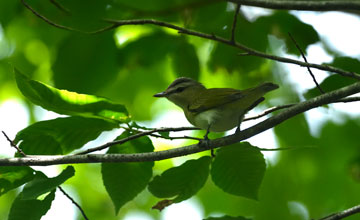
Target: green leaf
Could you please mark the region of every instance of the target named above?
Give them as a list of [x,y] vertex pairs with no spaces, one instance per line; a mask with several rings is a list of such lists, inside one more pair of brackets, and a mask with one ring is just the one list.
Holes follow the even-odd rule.
[[110,31],[106,33],[97,35],[88,35],[73,33],[60,44],[58,51],[57,58],[53,66],[54,76],[54,82],[56,87],[76,92],[87,93],[93,93],[106,86],[111,83],[118,73],[117,56],[117,50],[112,32]]
[[177,197],[172,201],[176,203],[186,200],[194,195],[202,188],[206,181],[209,173],[209,166],[211,161],[211,157],[205,156],[195,160],[189,160],[177,167],[170,168],[164,172],[159,176],[154,177],[154,178],[149,184],[148,188],[151,193],[157,197],[162,198]]
[[[328,77],[322,82],[321,81],[320,86],[325,92],[329,92],[349,85],[358,81],[354,79],[349,77],[344,77],[338,74],[335,74]],[[358,59],[347,57],[336,57],[333,61],[332,63],[325,64],[323,65],[328,65],[343,69],[344,70],[360,74],[360,62]],[[314,87],[306,92],[304,95],[307,99],[315,97],[321,94],[318,88]]]
[[203,220],[252,220],[244,217],[238,216],[239,217],[234,217],[226,215],[225,216],[217,217],[209,217]]
[[34,170],[29,167],[14,167],[0,166],[0,196],[11,190],[16,188],[30,181],[34,178]]
[[[352,84],[359,81],[356,80],[356,79],[348,77],[346,77],[336,74],[335,74],[328,77],[321,83],[320,82],[320,87],[326,92],[328,92],[333,91]],[[308,99],[321,95],[321,93],[317,87],[314,87],[306,92],[304,95],[307,99]]]
[[344,70],[354,72],[358,74],[360,74],[360,63],[359,59],[348,57],[336,57],[331,64],[327,64],[338,68],[340,68]]
[[258,195],[258,191],[262,181],[265,172],[266,166],[264,158],[260,150],[246,142],[243,142],[238,144],[234,144],[220,149],[217,153],[212,165],[211,172],[212,179],[215,184],[224,191],[234,195],[246,197],[252,199],[257,199]]
[[33,155],[42,155],[65,154],[80,148],[88,142],[97,138],[102,133],[100,132],[111,130],[118,127],[118,124],[106,120],[94,118],[86,118],[74,116],[74,117],[61,118],[45,121],[40,121],[29,126],[18,133],[14,141],[16,143],[20,143],[20,147],[26,154]]
[[275,133],[278,141],[281,147],[300,147],[313,146],[315,138],[311,136],[309,126],[303,114],[301,114],[287,120],[287,121],[275,127],[274,130]]
[[30,182],[26,184],[21,194],[23,194],[22,195],[21,199],[26,200],[33,200],[37,198],[39,196],[45,193],[49,192],[53,190],[58,186],[65,182],[65,181],[73,176],[74,176],[75,172],[74,168],[71,166],[69,166],[64,170],[57,176],[53,178],[49,178],[41,172],[37,172],[37,173],[34,179]]
[[51,206],[51,204],[55,197],[55,190],[54,190],[48,194],[43,200],[38,200],[34,199],[28,200],[23,200],[22,197],[22,193],[19,194],[14,201],[11,208],[9,215],[8,220],[37,220],[41,219],[41,217],[47,213]]
[[122,105],[114,103],[104,98],[100,98],[92,95],[80,94],[64,90],[60,90],[40,82],[29,79],[29,78],[15,69],[15,76],[18,87],[24,96],[34,103],[46,109],[60,114],[73,115],[77,115],[89,117],[93,117],[113,120],[121,122],[129,121],[129,116],[126,108]]
[[196,53],[196,51],[193,45],[189,44],[186,40],[182,38],[183,39],[178,39],[177,46],[178,47],[174,50],[173,57],[173,67],[176,74],[180,76],[185,76],[190,77],[196,79],[200,78],[199,77],[200,70],[198,57]]
[[290,37],[289,32],[304,53],[306,53],[306,48],[310,45],[319,41],[319,37],[315,29],[311,25],[303,23],[296,16],[292,15],[287,12],[277,12],[272,15],[265,17],[259,18],[259,22],[266,26],[270,30],[265,33],[269,33],[275,36],[284,40],[288,49],[288,52],[292,54],[300,55],[300,52]]
[[[152,176],[152,168],[155,162],[134,162],[130,163],[103,163],[101,167],[102,177],[104,185],[115,207],[115,213],[117,213],[122,206],[133,199],[146,187]],[[153,152],[154,148],[151,141],[148,137],[146,136],[127,142],[119,146],[112,146],[107,153],[109,154],[118,153],[123,154]],[[125,132],[116,139],[117,140],[128,137],[132,134],[128,132]]]
[[77,1],[65,0],[57,1],[55,5],[53,2],[41,2],[34,0],[27,0],[26,2],[40,14],[46,18],[54,23],[81,31],[93,31],[101,29],[109,26],[110,25],[102,20],[105,16],[107,11],[108,6],[110,2],[109,0],[98,1],[96,0],[91,0],[87,1],[86,8],[82,3]]
[[[215,49],[212,50],[208,64],[212,71],[216,71],[218,68],[225,68],[229,72],[236,71],[242,73],[247,73],[254,70],[259,68],[265,61],[259,57],[249,56],[238,56],[239,53],[244,52],[236,48],[228,45],[217,43]],[[266,25],[259,21],[251,22],[248,21],[244,18],[239,16],[237,25],[242,28],[237,28],[236,35],[236,40],[240,43],[252,48],[256,49],[260,51],[265,51],[267,47],[268,43],[268,36],[264,29],[267,29]]]

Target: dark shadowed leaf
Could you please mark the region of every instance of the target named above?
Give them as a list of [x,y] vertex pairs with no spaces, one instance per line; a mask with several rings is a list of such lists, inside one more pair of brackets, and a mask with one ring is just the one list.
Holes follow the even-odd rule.
[[180,166],[171,168],[162,173],[160,176],[156,176],[149,184],[148,188],[151,193],[157,197],[162,198],[169,198],[174,197],[173,202],[177,203],[186,200],[194,195],[202,188],[206,181],[209,173],[209,166],[211,161],[211,157],[205,156],[199,159],[195,160],[189,160],[184,163]]
[[73,117],[61,118],[45,121],[37,122],[18,132],[14,141],[17,143],[21,142],[19,146],[27,154],[39,155],[66,154],[76,149],[80,148],[88,142],[95,139],[104,131],[111,130],[118,127],[116,123],[106,120],[94,118],[87,118],[75,116]]
[[306,48],[310,45],[319,41],[319,37],[317,33],[314,28],[310,25],[302,22],[296,17],[286,12],[277,12],[270,16],[259,18],[259,23],[261,23],[269,28],[268,34],[269,33],[279,38],[284,40],[288,49],[287,53],[288,52],[293,54],[300,55],[300,51],[296,47],[295,43],[290,39],[289,32],[295,40],[298,45],[305,54],[306,52]]
[[[112,200],[115,207],[116,214],[122,206],[136,197],[136,195],[143,191],[150,180],[152,176],[152,168],[155,162],[134,162],[130,163],[106,163],[102,164],[101,169],[103,181],[105,188]],[[140,138],[130,141],[118,146],[112,146],[107,153],[110,154],[116,153],[125,154],[135,153],[152,152],[154,149],[151,140],[145,136]],[[117,140],[128,137],[132,133],[126,132],[117,138]]]
[[117,50],[112,31],[106,33],[97,35],[88,35],[73,33],[60,44],[58,51],[57,58],[53,66],[54,75],[53,75],[55,86],[58,88],[65,89],[81,93],[93,93],[106,86],[115,78],[118,72],[117,57]]
[[104,98],[97,97],[92,95],[79,94],[65,90],[61,90],[31,79],[26,76],[15,69],[15,76],[18,87],[24,96],[34,103],[46,109],[60,114],[75,115],[108,119],[123,122],[127,121],[129,117],[126,109],[123,105],[114,103]]
[[21,199],[26,200],[33,200],[37,198],[39,196],[45,193],[49,192],[53,190],[58,186],[65,182],[65,181],[73,176],[74,176],[75,172],[74,168],[71,166],[69,166],[64,170],[57,176],[53,178],[49,178],[41,172],[38,172],[32,181],[26,184],[21,194],[22,195]]
[[307,122],[304,115],[298,115],[294,117],[279,125],[274,128],[275,134],[277,135],[277,139],[281,147],[306,147],[313,146],[314,144],[314,138],[311,136],[308,123]]
[[34,178],[34,170],[29,167],[19,167],[1,166],[0,169],[0,196],[11,190],[16,188],[30,181]]
[[246,142],[241,142],[243,143],[235,144],[222,148],[218,151],[212,164],[211,173],[212,179],[215,184],[224,191],[238,196],[242,196],[253,199],[257,199],[258,195],[258,191],[262,181],[265,172],[266,166],[264,158],[260,150]]
[[[320,86],[325,92],[329,92],[349,85],[356,82],[358,81],[354,79],[349,77],[344,77],[338,74],[334,74],[326,78],[320,85]],[[344,70],[352,72],[356,74],[360,74],[360,62],[358,59],[347,57],[336,57],[333,61],[332,63],[326,64],[324,65],[328,65],[343,69]],[[304,96],[307,98],[310,98],[315,97],[321,94],[318,88],[316,87],[315,87],[306,92]]]
[[[337,74],[327,77],[323,82],[320,83],[320,87],[326,92],[330,92],[352,84],[359,81],[356,81],[358,80],[349,77],[345,77]],[[308,99],[321,95],[321,94],[320,90],[316,87],[314,87],[306,92],[304,95],[307,99]]]
[[37,220],[41,219],[41,217],[47,213],[51,206],[51,204],[55,197],[55,190],[54,190],[48,194],[43,200],[32,199],[28,200],[23,200],[22,197],[22,193],[19,194],[16,198],[12,205],[9,215],[8,220]]
[[190,44],[184,39],[178,39],[177,46],[173,53],[173,67],[176,74],[180,76],[185,76],[190,77],[194,79],[198,79],[200,70],[198,57],[197,56],[194,46]]

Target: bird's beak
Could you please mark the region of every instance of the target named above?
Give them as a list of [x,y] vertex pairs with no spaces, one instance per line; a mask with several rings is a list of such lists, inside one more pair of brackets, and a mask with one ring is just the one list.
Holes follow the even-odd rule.
[[165,92],[162,92],[158,93],[152,96],[157,97],[166,97],[167,93]]

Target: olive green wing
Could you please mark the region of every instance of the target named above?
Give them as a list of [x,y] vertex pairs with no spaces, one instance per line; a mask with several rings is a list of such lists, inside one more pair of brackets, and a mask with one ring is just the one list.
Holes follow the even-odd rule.
[[235,101],[244,97],[244,95],[242,91],[234,89],[228,88],[211,88],[213,89],[208,89],[197,95],[197,97],[193,103],[189,106],[188,107],[188,111],[196,113],[201,112],[227,104]]

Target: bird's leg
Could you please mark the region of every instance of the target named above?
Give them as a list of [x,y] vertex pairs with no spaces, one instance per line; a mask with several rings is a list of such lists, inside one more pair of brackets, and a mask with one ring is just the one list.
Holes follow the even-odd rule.
[[243,119],[244,115],[240,115],[238,119],[238,125],[235,131],[235,134],[240,132],[240,125]]
[[[207,129],[205,136],[204,134],[204,138],[200,143],[200,145],[203,145],[204,144],[208,149],[209,145],[209,140],[208,135],[210,132],[210,123]],[[215,157],[214,150],[210,145],[211,156],[214,157]]]

